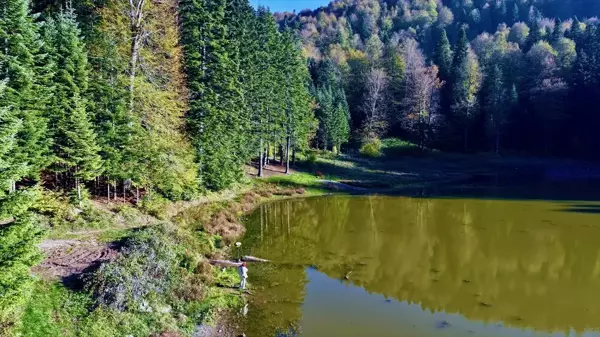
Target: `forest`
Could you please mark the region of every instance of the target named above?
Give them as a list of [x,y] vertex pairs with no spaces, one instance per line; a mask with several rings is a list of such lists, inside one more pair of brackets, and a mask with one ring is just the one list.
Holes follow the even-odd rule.
[[[275,14],[282,29],[293,28],[301,39],[314,82],[313,91],[318,103],[316,115],[321,124],[314,146],[328,148],[344,143],[352,149],[377,139],[395,137],[411,141],[421,147],[452,151],[592,158],[597,158],[598,138],[594,135],[600,121],[595,111],[598,83],[597,55],[600,36],[597,27],[598,4],[587,1],[500,0],[446,1],[423,0],[359,1],[337,1],[313,11]],[[350,124],[339,129],[334,122],[347,115]]]
[[298,155],[311,149],[378,156],[382,140],[396,138],[416,144],[421,151],[490,152],[502,155],[553,156],[598,160],[600,117],[600,32],[596,16],[600,11],[600,3],[573,0],[337,0],[325,7],[293,13],[271,13],[267,7],[254,8],[245,0],[0,0],[0,336],[14,327],[34,284],[30,269],[42,260],[37,245],[49,229],[39,198],[51,192],[69,199],[71,204],[84,209],[91,199],[121,200],[142,207],[163,201],[192,200],[209,192],[227,189],[245,179],[244,167],[251,163],[262,177],[266,162],[277,160],[287,173]]

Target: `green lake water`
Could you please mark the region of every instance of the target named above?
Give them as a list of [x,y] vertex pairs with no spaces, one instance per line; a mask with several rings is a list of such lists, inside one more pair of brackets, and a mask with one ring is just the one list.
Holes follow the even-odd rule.
[[[600,336],[600,202],[592,201],[589,183],[574,184],[567,192],[552,195],[552,189],[525,196],[509,192],[519,191],[518,185],[506,190],[457,189],[461,192],[441,193],[436,197],[364,196],[333,196],[288,200],[265,204],[249,216],[241,253],[273,260],[271,264],[250,264],[249,280],[252,293],[241,327],[247,336],[400,336],[423,337],[446,336]],[[577,200],[578,192],[589,191],[581,201]],[[495,196],[501,194],[515,197],[506,199]]]

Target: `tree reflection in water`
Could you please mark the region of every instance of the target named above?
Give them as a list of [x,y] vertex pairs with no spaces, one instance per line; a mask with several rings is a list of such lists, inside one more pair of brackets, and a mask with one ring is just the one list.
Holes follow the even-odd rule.
[[424,310],[459,314],[470,320],[489,322],[503,322],[506,326],[531,329],[543,332],[567,332],[572,329],[578,333],[600,327],[600,301],[596,298],[600,291],[600,219],[598,214],[568,211],[572,205],[558,202],[384,197],[354,197],[336,196],[282,201],[264,205],[250,216],[244,245],[245,253],[273,260],[274,264],[251,266],[250,281],[255,290],[251,303],[247,321],[252,323],[248,335],[267,336],[297,328],[302,318],[302,307],[308,282],[305,267],[312,266],[334,279],[342,279],[351,271],[350,282],[370,292],[421,306]]

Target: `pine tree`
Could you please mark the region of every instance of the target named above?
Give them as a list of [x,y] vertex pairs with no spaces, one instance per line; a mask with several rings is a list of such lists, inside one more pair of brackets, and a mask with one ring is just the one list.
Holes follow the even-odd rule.
[[506,105],[508,96],[506,92],[501,69],[498,65],[494,65],[491,70],[486,79],[486,94],[484,106],[488,115],[488,119],[490,130],[494,140],[494,149],[497,155],[499,154],[502,129],[506,121],[506,117],[508,110]]
[[451,107],[453,117],[456,118],[463,130],[464,150],[468,150],[469,138],[469,131],[475,112],[475,106],[477,103],[477,95],[481,80],[481,76],[477,59],[470,50],[465,27],[461,29],[459,40],[455,49],[454,54],[452,78],[452,103]]
[[554,24],[554,28],[552,32],[550,40],[551,44],[555,44],[556,43],[563,37],[563,33],[561,27],[561,23],[559,19],[556,19]]
[[450,43],[447,37],[445,28],[441,33],[439,40],[438,40],[434,54],[434,63],[438,66],[440,78],[445,81],[448,80],[451,73],[452,65],[452,52],[451,48]]
[[515,1],[513,5],[512,16],[512,23],[520,22],[520,14],[519,7],[516,1]]
[[440,101],[441,113],[447,116],[450,114],[451,98],[451,90],[450,83],[452,71],[452,50],[445,30],[442,30],[441,35],[436,47],[434,55],[434,63],[438,66],[439,74],[439,78],[447,84],[442,87]]
[[14,150],[13,154],[17,160],[26,163],[29,168],[26,175],[35,178],[46,164],[46,158],[48,150],[48,139],[46,133],[46,121],[43,117],[43,110],[48,96],[46,91],[40,85],[45,78],[42,56],[39,52],[41,48],[37,25],[33,21],[29,13],[29,0],[12,0],[0,2],[0,11],[2,15],[0,22],[0,74],[6,78],[6,92],[0,102],[4,106],[10,106],[15,116],[23,122],[17,137],[18,146]]
[[583,31],[581,27],[581,22],[577,19],[579,18],[575,17],[572,23],[572,27],[571,28],[569,37],[575,42],[578,49],[579,51],[579,49],[582,44]]
[[389,93],[392,119],[391,117],[390,120],[392,128],[394,128],[394,124],[398,124],[401,119],[402,109],[402,101],[405,90],[405,70],[406,66],[404,58],[395,50],[393,50],[388,52],[388,54],[386,58],[385,69],[389,77]]
[[102,161],[99,153],[100,149],[96,143],[96,137],[92,126],[88,118],[83,101],[79,98],[77,92],[72,99],[73,106],[68,116],[64,117],[59,125],[59,132],[63,138],[59,143],[59,156],[62,162],[73,175],[75,179],[75,184],[79,202],[82,198],[81,183],[92,180],[100,174],[102,169]]
[[542,40],[541,30],[539,24],[538,20],[534,20],[531,25],[531,26],[530,32],[527,38],[525,46],[524,51],[527,52],[538,42]]
[[226,0],[208,0],[202,3],[190,0],[180,2],[180,11],[182,19],[182,41],[184,47],[188,84],[191,94],[190,111],[188,115],[188,123],[193,142],[196,148],[202,183],[205,187],[215,190],[226,188],[241,178],[244,158],[242,149],[243,139],[238,128],[242,116],[240,111],[241,93],[236,73],[239,68],[239,63],[231,57],[234,53],[235,46],[229,39],[225,20]]
[[[283,62],[284,66],[283,70],[286,80],[284,87],[286,91],[286,147],[285,151],[286,173],[289,173],[290,163],[290,152],[307,148],[309,139],[315,128],[315,121],[312,108],[312,100],[309,90],[310,75],[305,61],[291,31],[285,31],[282,35],[282,41],[285,52]],[[348,128],[348,119],[346,115],[345,123]]]
[[77,190],[78,200],[82,200],[81,183],[92,179],[101,173],[101,159],[98,153],[100,149],[96,143],[94,130],[90,122],[85,97],[88,86],[88,68],[86,51],[82,41],[74,12],[71,7],[65,11],[61,11],[49,24],[48,43],[52,44],[54,53],[53,58],[57,66],[57,70],[54,80],[55,86],[53,103],[49,117],[51,125],[56,161],[53,169],[57,172],[64,173],[66,177],[72,176]]
[[230,50],[232,51],[230,57],[232,57],[238,65],[238,71],[237,69],[239,87],[241,91],[240,114],[238,129],[241,136],[245,137],[242,143],[241,154],[245,161],[253,157],[258,151],[258,146],[252,133],[252,125],[251,124],[254,99],[253,95],[256,89],[256,81],[260,74],[259,70],[256,67],[256,53],[258,48],[256,36],[254,30],[256,27],[256,19],[253,9],[247,0],[230,0],[227,5],[225,18],[231,45]]
[[[345,92],[342,84],[339,72],[331,60],[327,59],[320,62],[317,66],[315,84],[315,95],[318,106],[315,116],[319,119],[318,140],[324,149],[328,149],[339,146],[347,142],[349,134],[349,127],[346,126],[349,121],[349,110]],[[346,123],[342,122],[346,119]]]
[[[25,303],[33,285],[30,268],[40,261],[40,253],[37,247],[42,233],[28,210],[35,201],[35,194],[28,190],[16,190],[15,183],[28,173],[29,167],[14,155],[18,143],[17,138],[22,124],[13,110],[7,106],[0,105],[0,335],[9,336],[11,326],[18,322],[20,311]],[[7,80],[0,83],[0,97],[4,98]]]

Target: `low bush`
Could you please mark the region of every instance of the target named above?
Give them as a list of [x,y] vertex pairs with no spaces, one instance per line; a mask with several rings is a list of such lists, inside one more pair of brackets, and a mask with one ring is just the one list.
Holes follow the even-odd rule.
[[167,218],[166,211],[168,204],[169,206],[169,201],[163,197],[159,194],[155,193],[149,193],[142,198],[141,209],[151,215],[159,219],[163,220]]
[[376,138],[368,140],[364,145],[361,146],[360,151],[359,151],[362,156],[370,158],[376,158],[381,156],[382,154],[381,150],[382,148],[382,144],[380,140]]
[[102,265],[90,278],[87,286],[96,300],[97,304],[120,311],[126,310],[147,312],[152,310],[153,305],[164,305],[166,297],[173,292],[180,280],[180,264],[182,260],[182,250],[174,241],[173,234],[166,226],[160,225],[139,230],[126,240],[121,256],[114,262]]
[[382,141],[382,150],[383,154],[387,157],[414,156],[422,156],[432,151],[426,148],[424,149],[421,148],[416,144],[401,139],[395,138],[388,138],[383,140]]

